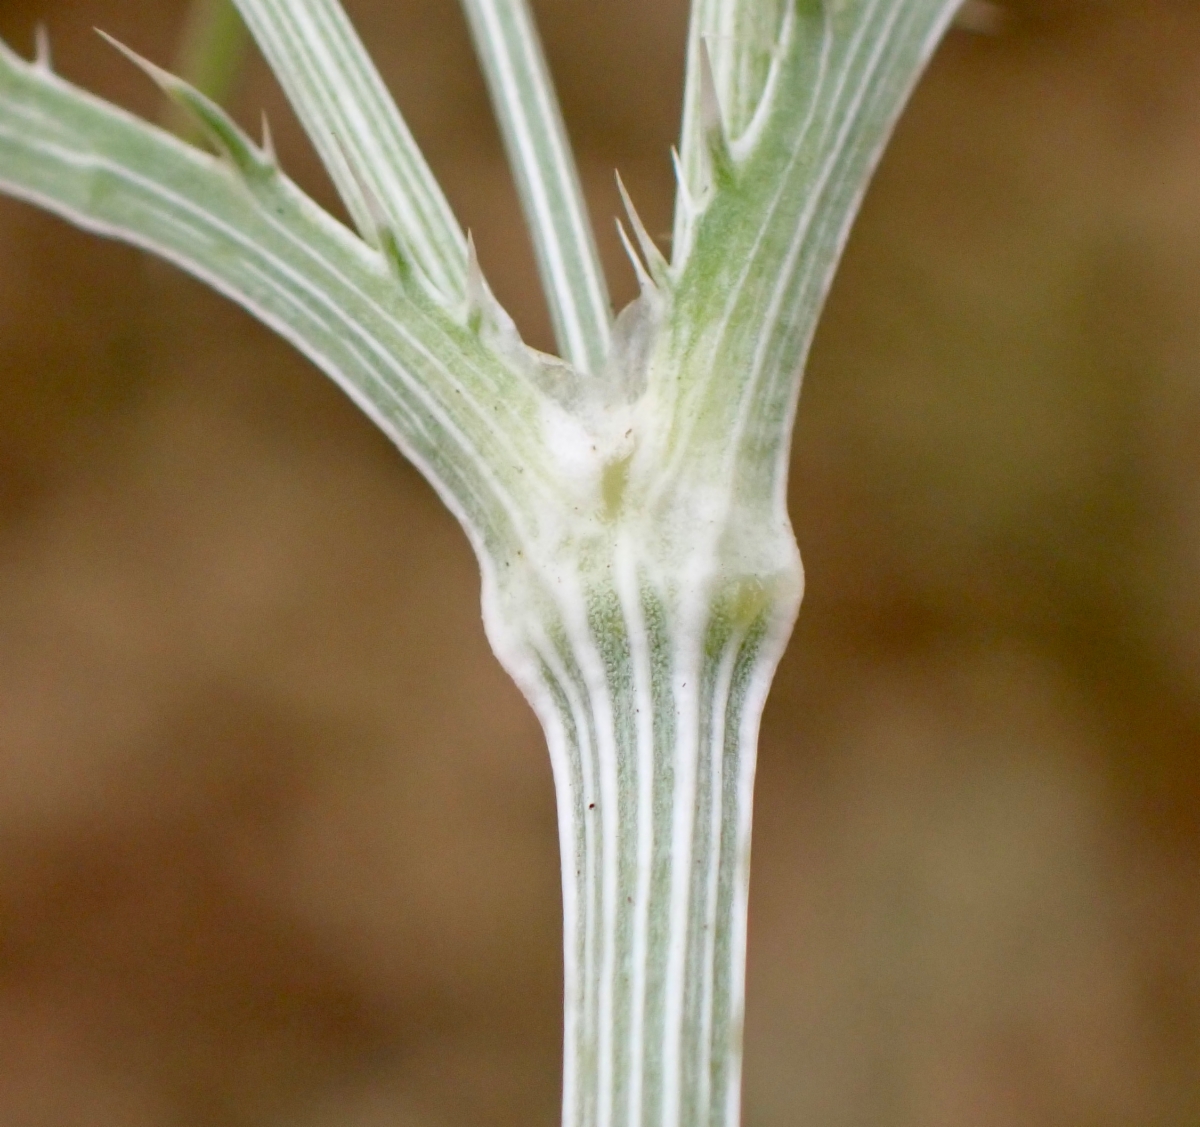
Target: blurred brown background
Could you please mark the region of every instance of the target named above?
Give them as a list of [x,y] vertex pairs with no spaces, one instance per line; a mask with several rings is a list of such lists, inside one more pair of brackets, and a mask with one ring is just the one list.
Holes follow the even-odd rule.
[[[859,224],[809,368],[796,448],[792,507],[808,568],[809,595],[765,720],[758,795],[747,1039],[746,1127],[1187,1127],[1200,1124],[1200,13],[1192,0],[1028,0],[999,37],[951,36],[903,123]],[[469,549],[426,487],[323,378],[240,312],[174,271],[0,199],[0,1126],[12,1127],[551,1127],[558,1111],[559,883],[550,775],[535,722],[486,649]],[[538,7],[619,298],[634,288],[610,232],[618,165],[654,230],[668,230],[685,0],[544,0]],[[525,235],[453,0],[351,0],[357,19],[504,299],[537,345],[550,345]],[[159,111],[149,84],[89,31],[97,24],[161,62],[173,57],[184,10],[177,0],[0,0],[0,36],[27,49],[37,19],[49,23],[61,72],[148,115]],[[235,110],[248,124],[267,106],[287,169],[331,207],[330,189],[257,58],[240,84]]]

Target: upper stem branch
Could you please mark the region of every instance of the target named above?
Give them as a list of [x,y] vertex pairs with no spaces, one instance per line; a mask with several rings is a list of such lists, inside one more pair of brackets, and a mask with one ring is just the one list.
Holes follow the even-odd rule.
[[599,373],[608,355],[611,317],[609,297],[575,163],[538,33],[525,0],[462,0],[482,64],[532,238],[558,344],[564,358],[580,372]]

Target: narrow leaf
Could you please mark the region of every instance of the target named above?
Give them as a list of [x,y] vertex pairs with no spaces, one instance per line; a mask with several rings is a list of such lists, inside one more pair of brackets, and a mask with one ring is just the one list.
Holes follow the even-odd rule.
[[649,273],[638,252],[635,248],[622,221],[618,217],[615,221],[619,238],[638,279],[640,290],[644,292],[656,288],[654,282]]
[[611,307],[573,156],[537,32],[525,0],[462,0],[486,76],[533,241],[557,339],[564,358],[580,371],[599,373],[609,350]]
[[86,229],[156,252],[230,296],[289,340],[333,378],[427,475],[478,546],[509,546],[536,509],[544,459],[532,424],[541,403],[533,386],[436,303],[399,287],[382,258],[307,198],[207,98],[148,64],[143,64],[202,118],[230,156],[219,160],[26,62],[0,43],[0,189],[51,210]]

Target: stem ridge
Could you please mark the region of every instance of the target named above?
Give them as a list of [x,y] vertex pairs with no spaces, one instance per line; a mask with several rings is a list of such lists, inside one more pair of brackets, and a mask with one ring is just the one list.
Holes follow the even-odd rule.
[[721,590],[711,597],[666,589],[617,545],[606,567],[573,580],[571,594],[585,593],[587,613],[573,616],[556,606],[534,660],[523,666],[537,675],[525,684],[551,738],[563,823],[566,986],[564,1125],[568,1127],[734,1127],[738,1123],[750,809],[759,710],[798,602],[781,585],[779,598],[755,601],[749,614],[739,589]]

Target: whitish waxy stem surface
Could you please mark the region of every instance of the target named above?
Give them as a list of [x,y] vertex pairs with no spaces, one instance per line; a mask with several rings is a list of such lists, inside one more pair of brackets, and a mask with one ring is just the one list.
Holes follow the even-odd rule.
[[203,153],[54,77],[45,51],[28,63],[0,45],[0,187],[92,229],[152,249],[215,285],[288,337],[344,388],[425,473],[463,525],[480,559],[488,637],[546,726],[555,770],[562,841],[566,982],[564,1106],[565,1127],[734,1127],[738,1120],[751,796],[759,715],[801,599],[802,572],[785,505],[789,442],[802,365],[849,226],[890,129],[958,0],[697,0],[692,18],[675,240],[669,265],[626,200],[642,294],[612,325],[570,157],[527,10],[516,0],[464,0],[506,130],[568,363],[527,349],[504,312],[336,0],[236,0],[328,164],[363,238],[354,236],[305,197],[279,170],[270,144],[256,145],[209,99],[149,64],[141,64],[199,122],[217,155]]

